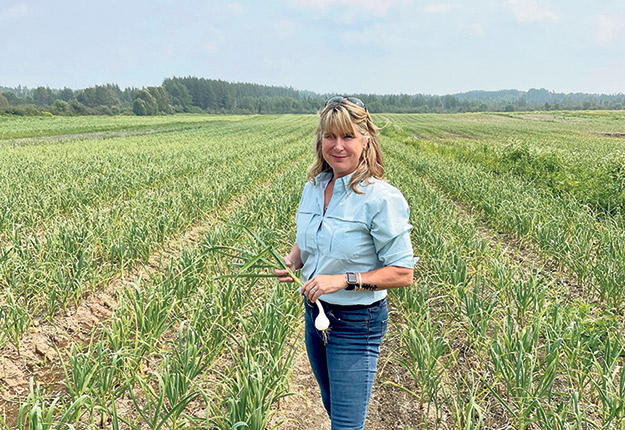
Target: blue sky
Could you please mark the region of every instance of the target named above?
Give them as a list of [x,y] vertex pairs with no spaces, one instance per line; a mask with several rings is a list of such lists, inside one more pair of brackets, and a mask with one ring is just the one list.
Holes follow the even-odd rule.
[[92,1],[88,0],[0,0],[0,86],[40,86],[82,88],[97,84],[116,83],[122,87],[159,85],[165,77],[190,75],[232,81],[286,86],[323,93],[409,93],[443,94],[479,90],[544,88],[559,92],[625,93],[625,0],[526,0],[420,1],[398,0],[275,0],[271,1],[127,0]]

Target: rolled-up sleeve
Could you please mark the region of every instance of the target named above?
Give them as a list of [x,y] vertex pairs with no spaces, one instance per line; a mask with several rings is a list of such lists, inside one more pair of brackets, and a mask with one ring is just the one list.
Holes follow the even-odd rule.
[[404,198],[398,190],[392,190],[395,192],[388,192],[376,199],[378,204],[375,205],[375,212],[372,217],[371,226],[371,233],[379,260],[386,266],[394,266],[412,268],[415,266],[415,261],[410,236],[410,231],[412,227],[409,223],[409,208],[407,203]]

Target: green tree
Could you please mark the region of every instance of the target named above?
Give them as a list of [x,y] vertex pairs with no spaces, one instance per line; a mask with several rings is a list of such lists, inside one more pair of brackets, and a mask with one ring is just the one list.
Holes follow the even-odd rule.
[[519,97],[516,102],[516,105],[523,110],[524,109],[527,107],[527,101],[525,98],[521,97]]
[[15,106],[19,104],[20,104],[20,99],[12,92],[5,92],[1,94],[6,98],[6,99],[10,105]]
[[451,109],[455,108],[458,104],[458,100],[453,96],[451,95],[445,95],[443,99],[443,107],[446,109]]
[[187,111],[189,107],[193,104],[193,100],[189,91],[185,85],[177,78],[167,79],[163,82],[163,86],[168,94],[171,100],[171,104],[179,111]]
[[64,101],[69,102],[74,96],[74,91],[70,88],[65,87],[59,92],[58,97],[60,99]]
[[115,92],[116,86],[107,85],[105,86],[95,86],[95,102],[97,106],[108,106],[108,107],[120,105],[120,100],[116,90]]
[[70,101],[70,107],[73,113],[79,115],[86,115],[91,113],[89,108],[75,98]]
[[136,115],[154,115],[158,114],[158,106],[156,101],[148,89],[143,89],[137,93],[137,97],[133,105],[133,110]]
[[133,103],[133,111],[138,115],[156,115],[161,113],[165,114],[169,114],[173,113],[173,109],[170,103],[170,99],[165,89],[161,86],[157,87],[148,87],[143,89],[138,92],[135,100]]
[[65,114],[70,113],[70,107],[69,103],[59,98],[54,102],[53,106],[56,113],[61,114]]
[[7,99],[3,94],[0,94],[0,109],[5,109],[9,107],[10,107],[9,101]]
[[149,113],[148,107],[144,99],[138,97],[134,102],[133,107],[133,111],[136,115],[140,116],[144,116],[149,115],[148,111]]
[[157,87],[150,87],[146,88],[153,98],[156,104],[156,113],[170,114],[174,112],[171,103],[169,96],[166,91],[161,85]]
[[33,92],[33,96],[32,96],[35,104],[39,106],[42,106],[50,104],[49,103],[50,96],[50,92],[49,88],[48,88],[41,86],[36,88]]
[[89,107],[97,107],[96,90],[94,87],[89,87],[84,89],[77,94],[76,99],[82,104]]

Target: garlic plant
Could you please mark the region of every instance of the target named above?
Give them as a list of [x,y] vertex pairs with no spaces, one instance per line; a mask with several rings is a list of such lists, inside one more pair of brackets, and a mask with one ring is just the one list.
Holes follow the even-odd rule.
[[[208,249],[242,261],[237,263],[238,268],[237,274],[223,275],[219,278],[260,278],[271,277],[275,278],[276,275],[259,272],[273,269],[286,270],[288,274],[293,280],[296,285],[301,288],[303,284],[300,278],[287,265],[272,244],[267,245],[259,236],[243,225],[238,225],[237,227],[242,229],[251,236],[254,240],[261,248],[259,252],[255,253],[245,249],[226,246],[214,246]],[[326,314],[320,301],[315,302],[319,312],[314,322],[315,328],[323,333],[324,340],[327,341],[327,337],[330,329],[330,322]]]

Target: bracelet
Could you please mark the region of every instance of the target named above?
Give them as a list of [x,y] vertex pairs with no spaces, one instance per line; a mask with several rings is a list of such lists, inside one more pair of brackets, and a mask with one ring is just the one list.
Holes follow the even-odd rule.
[[357,290],[361,290],[362,288],[362,276],[360,272],[357,273],[358,277],[358,285]]

